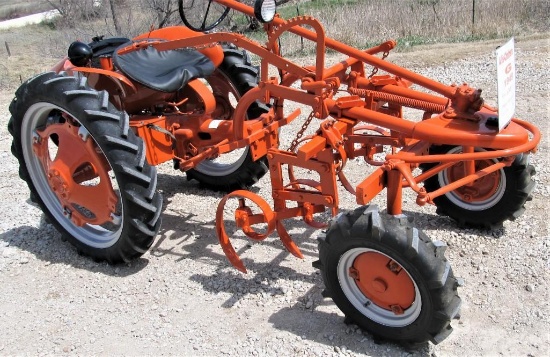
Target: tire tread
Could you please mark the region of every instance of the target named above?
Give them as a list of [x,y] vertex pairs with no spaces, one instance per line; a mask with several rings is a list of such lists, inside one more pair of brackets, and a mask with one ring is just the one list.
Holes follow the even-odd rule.
[[[12,152],[19,162],[19,174],[29,187],[31,196],[36,200],[49,221],[51,221],[64,238],[75,246],[77,251],[97,261],[106,261],[112,264],[131,261],[142,255],[151,246],[160,227],[160,214],[162,206],[162,197],[156,190],[156,169],[145,162],[145,148],[143,142],[129,130],[129,118],[127,114],[116,109],[109,101],[109,94],[105,91],[98,92],[88,86],[86,77],[64,73],[47,72],[33,77],[20,86],[16,92],[16,96],[10,105],[11,118],[8,124],[8,129],[13,138],[12,145]],[[103,152],[113,171],[118,182],[119,190],[122,194],[123,220],[122,230],[119,236],[110,247],[100,248],[90,246],[70,235],[61,223],[56,221],[45,202],[40,198],[27,170],[22,148],[22,123],[25,113],[30,106],[40,102],[49,103],[60,108],[73,116],[86,128]]]

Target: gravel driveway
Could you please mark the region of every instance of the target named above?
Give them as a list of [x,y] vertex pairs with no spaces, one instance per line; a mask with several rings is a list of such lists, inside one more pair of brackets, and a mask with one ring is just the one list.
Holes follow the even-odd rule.
[[[536,167],[537,186],[524,214],[514,222],[506,222],[503,229],[496,231],[458,228],[450,219],[436,215],[434,207],[416,207],[413,195],[405,194],[404,210],[415,218],[415,225],[435,240],[445,241],[449,246],[447,253],[456,275],[466,280],[460,291],[463,306],[460,320],[454,322],[454,333],[438,346],[426,345],[411,351],[390,343],[378,344],[355,326],[345,325],[341,313],[330,300],[322,297],[323,284],[320,275],[310,264],[317,259],[317,232],[296,219],[286,222],[287,227],[306,257],[301,261],[288,254],[275,236],[258,243],[236,238],[232,241],[250,272],[245,276],[230,266],[217,242],[214,225],[214,213],[222,194],[203,190],[167,165],[159,167],[159,187],[164,196],[163,226],[152,249],[140,259],[126,265],[110,266],[78,255],[72,246],[62,240],[53,226],[44,221],[42,213],[28,201],[28,190],[17,174],[17,164],[10,152],[11,139],[6,128],[9,114],[7,109],[13,93],[0,92],[0,157],[4,164],[0,166],[0,331],[0,355],[259,355],[263,356],[332,355],[418,356],[423,355],[465,356],[476,355],[516,355],[541,356],[550,354],[549,263],[550,243],[548,217],[550,194],[548,139],[550,64],[548,38],[518,40],[517,45],[517,116],[535,123],[543,131],[543,142],[530,162]],[[446,83],[466,83],[484,90],[485,98],[494,104],[496,97],[493,50],[498,42],[443,45],[390,55],[391,60]],[[354,162],[347,171],[350,180],[357,183],[365,176],[366,165]],[[264,178],[253,190],[265,197],[270,197],[269,178]],[[342,209],[354,209],[354,198],[342,193]],[[385,197],[382,193],[375,201],[383,209]]]

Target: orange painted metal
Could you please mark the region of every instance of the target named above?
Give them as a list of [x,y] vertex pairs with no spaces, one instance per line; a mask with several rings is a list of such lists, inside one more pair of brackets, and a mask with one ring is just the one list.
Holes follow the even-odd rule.
[[387,186],[387,182],[386,171],[379,167],[375,172],[371,174],[362,182],[356,187],[356,202],[361,205],[367,204]]
[[412,280],[406,271],[396,262],[384,255],[376,252],[371,251],[363,253],[356,258],[350,270],[349,274],[355,281],[357,286],[366,297],[372,302],[378,306],[386,310],[392,311],[396,314],[401,314],[412,305],[416,297],[415,288]]
[[[218,66],[224,58],[220,43],[233,44],[260,57],[260,84],[240,97],[232,113],[221,110],[210,88],[200,80],[194,80],[177,93],[158,93],[130,80],[106,63],[104,68],[74,67],[66,59],[53,67],[57,71],[77,71],[87,76],[95,88],[109,90],[114,105],[130,113],[130,125],[146,144],[148,161],[154,165],[174,158],[182,170],[192,169],[201,162],[239,148],[249,147],[254,161],[267,155],[272,188],[273,209],[258,195],[245,191],[237,191],[223,198],[218,207],[216,228],[222,247],[232,264],[242,271],[246,269],[230,242],[223,223],[223,211],[228,198],[237,198],[241,203],[234,215],[237,225],[250,239],[263,240],[276,229],[287,250],[300,258],[302,254],[282,224],[283,220],[296,217],[317,228],[326,224],[315,220],[314,215],[328,210],[335,216],[339,207],[338,179],[360,204],[367,204],[386,187],[388,212],[399,215],[402,210],[402,189],[411,189],[416,193],[418,205],[432,203],[434,198],[452,191],[465,198],[475,188],[479,200],[492,194],[499,181],[499,170],[510,164],[514,156],[535,151],[542,135],[533,124],[514,118],[500,133],[494,124],[499,112],[484,104],[480,91],[467,85],[443,84],[385,60],[386,56],[396,45],[395,40],[364,50],[359,50],[327,37],[322,25],[312,17],[300,16],[288,21],[277,17],[265,27],[268,36],[266,44],[262,45],[240,34],[223,32],[198,33],[183,27],[172,27],[154,30],[134,38],[134,42],[119,51],[123,53],[151,46],[160,51],[193,48],[205,54]],[[288,151],[279,149],[279,129],[298,118],[300,109],[286,115],[283,110],[285,101],[301,104],[311,111],[311,118],[322,119],[313,135],[295,139],[296,146]],[[315,56],[312,65],[304,66],[280,55],[279,40],[288,31],[315,44]],[[376,169],[355,188],[348,182],[342,171],[349,159],[361,158]],[[383,255],[366,253],[357,260],[359,274],[363,274],[363,259],[379,266],[371,282],[378,288],[395,284],[377,262]],[[450,183],[433,192],[426,192],[421,182],[445,170]],[[247,110],[257,100],[271,105],[270,111],[253,120],[247,120]],[[428,155],[430,145],[449,145],[463,147],[462,153]],[[254,16],[253,8],[235,0],[213,0],[249,16]],[[411,296],[409,290],[400,292],[408,299],[398,302],[394,295],[386,300],[379,295],[379,303],[389,309],[388,304],[406,309]],[[325,53],[328,48],[348,57],[329,67],[325,66]],[[433,163],[434,167],[421,174],[414,171],[422,163]],[[416,110],[420,117],[409,119],[404,116],[404,107]],[[252,227],[260,223],[268,224],[266,231],[259,235]],[[262,210],[256,215],[245,204],[247,199]],[[299,177],[297,173],[304,171],[316,176]],[[364,293],[374,294],[371,287],[363,286]]]
[[[498,191],[501,177],[501,171],[499,170],[483,176],[476,180],[458,188],[453,192],[456,194],[465,202],[478,202],[483,201],[493,196]],[[454,182],[469,175],[473,175],[478,171],[482,171],[495,163],[488,160],[482,160],[480,161],[468,161],[460,162],[446,170],[446,174],[448,177],[448,182]],[[469,168],[465,168],[471,164],[475,165]]]
[[[274,204],[273,215],[281,238],[288,241],[289,236],[280,223],[283,219],[300,216],[309,224],[320,227],[321,223],[313,221],[313,214],[327,207],[335,214],[338,207],[337,176],[349,192],[355,192],[357,203],[366,204],[385,188],[388,188],[388,211],[392,214],[401,214],[402,188],[407,187],[418,193],[418,204],[430,203],[437,196],[475,182],[506,165],[506,160],[490,165],[488,160],[507,157],[535,150],[541,135],[535,127],[516,118],[500,133],[491,125],[496,112],[484,105],[479,91],[466,85],[445,85],[375,57],[375,53],[388,52],[396,45],[391,41],[366,51],[360,51],[326,37],[322,26],[313,18],[305,16],[285,21],[277,17],[271,25],[266,25],[268,40],[266,46],[260,46],[241,35],[229,33],[213,33],[151,44],[159,50],[201,45],[223,41],[235,44],[261,57],[261,81],[258,87],[245,94],[237,105],[231,125],[224,133],[233,132],[228,141],[222,140],[223,134],[215,137],[221,143],[205,149],[210,155],[249,145],[256,158],[268,154]],[[293,120],[295,116],[285,118],[278,106],[254,124],[245,122],[246,110],[256,100],[280,103],[288,100],[310,106],[316,118],[333,118],[321,124],[316,134],[300,142],[296,154],[273,148],[280,127]],[[280,56],[277,39],[287,30],[316,43],[315,66],[302,67]],[[381,166],[353,190],[341,172],[348,158],[362,157],[370,163]],[[468,169],[460,175],[453,170],[452,183],[434,192],[427,193],[418,183],[452,166],[461,161]],[[433,144],[457,145],[470,148],[483,147],[492,151],[466,151],[460,154],[442,155],[427,155],[427,148]],[[325,48],[331,48],[350,57],[329,68],[324,67]],[[403,119],[402,107],[414,108],[424,112],[420,122]],[[253,16],[253,11],[250,7],[231,0],[217,0],[221,4]],[[294,167],[317,172],[319,181],[294,177]],[[371,127],[380,128],[379,135],[357,133],[354,128],[362,123],[369,123]],[[384,70],[390,74],[365,78],[364,64]],[[419,163],[437,163],[434,168],[418,176],[412,174]],[[383,147],[392,147],[392,153],[386,155],[385,161],[375,162],[372,155],[383,152]],[[340,82],[347,85],[350,96],[335,99],[334,95],[340,88]],[[495,181],[484,178],[483,194],[490,194]],[[269,65],[280,69],[281,79],[268,77]],[[228,238],[224,236],[222,245],[228,251],[233,264],[239,265],[235,255],[227,247]],[[417,84],[440,95],[430,94],[410,88],[411,84]],[[289,168],[290,177],[285,179],[283,167]],[[239,211],[238,220],[248,215],[247,211]],[[246,198],[259,200],[259,196],[249,193]],[[297,81],[301,82],[299,88],[289,86]],[[189,159],[200,162],[200,154]],[[298,206],[290,207],[288,202],[295,202]],[[219,207],[225,204],[225,198]]]
[[[509,158],[508,162],[500,162],[484,168],[478,171],[473,174],[466,176],[451,183],[435,191],[428,193],[423,197],[418,196],[417,200],[417,204],[421,205],[433,202],[433,199],[440,196],[453,191],[457,190],[462,187],[470,183],[481,180],[486,176],[495,173],[508,165],[513,158]],[[491,188],[485,187],[485,193],[482,195],[490,195]],[[493,179],[492,182],[496,183],[497,181]]]
[[[184,26],[173,26],[153,30],[147,33],[138,36],[133,39],[135,41],[155,39],[171,40],[175,40],[199,36],[203,33],[196,32]],[[207,56],[213,62],[215,67],[219,66],[223,60],[224,55],[221,46],[215,43],[214,45],[202,48],[197,48],[197,50]]]
[[387,172],[387,210],[390,215],[398,215],[402,213],[402,175],[400,171],[394,169]]
[[[275,213],[271,209],[267,202],[260,197],[248,191],[241,190],[237,190],[225,196],[219,203],[216,213],[216,230],[220,244],[225,254],[233,266],[243,273],[247,272],[246,268],[233,247],[225,230],[224,217],[224,210],[226,202],[231,198],[239,198],[239,207],[236,209],[234,218],[238,228],[244,232],[246,236],[254,240],[260,241],[265,239],[270,233],[277,229],[283,243],[287,250],[297,257],[303,258],[303,255],[297,246],[293,241],[280,221],[276,219]],[[251,208],[245,205],[245,200],[251,200],[262,212],[258,214],[253,214]],[[257,233],[252,226],[260,223],[266,223],[267,226],[264,233]]]
[[146,158],[148,163],[155,165],[171,160],[174,156],[174,149],[173,151],[174,144],[170,136],[155,129],[155,127],[166,128],[166,117],[160,116],[161,117],[141,118],[139,121],[135,120],[131,122],[131,126],[138,136],[142,138],[146,147]]
[[[479,91],[464,84],[460,86],[442,84],[375,57],[375,53],[388,52],[396,45],[390,41],[370,50],[360,51],[326,37],[323,28],[312,18],[305,16],[286,21],[276,17],[272,25],[267,25],[268,41],[265,48],[258,48],[242,37],[234,34],[207,34],[204,39],[182,40],[178,45],[224,40],[237,44],[261,57],[262,80],[258,87],[242,97],[235,111],[234,140],[238,141],[255,134],[247,130],[241,118],[250,104],[256,100],[271,100],[277,103],[289,100],[310,106],[316,118],[334,118],[322,123],[315,134],[300,141],[296,153],[266,147],[267,139],[253,140],[253,150],[261,153],[268,152],[275,216],[282,219],[300,216],[307,222],[312,222],[312,211],[319,212],[324,205],[336,213],[338,206],[337,175],[349,192],[354,192],[358,203],[367,204],[384,188],[388,189],[388,213],[401,214],[402,188],[410,188],[418,194],[417,203],[421,205],[432,201],[437,196],[477,182],[483,182],[481,196],[490,195],[496,183],[491,174],[508,164],[508,157],[535,150],[540,138],[539,129],[516,118],[500,133],[491,125],[496,111],[484,105]],[[279,55],[277,40],[286,30],[316,43],[315,66],[300,68]],[[353,190],[341,172],[348,158],[363,157],[371,164],[381,166]],[[424,180],[461,161],[466,169],[459,174],[452,168],[451,183],[435,192],[427,192],[419,184]],[[433,144],[455,145],[470,148],[459,154],[441,155],[428,155],[428,147]],[[324,68],[325,46],[351,57],[329,68]],[[403,119],[402,107],[413,108],[424,112],[420,122]],[[251,8],[231,0],[218,0],[221,4],[253,16]],[[320,181],[295,177],[295,167],[317,172]],[[386,71],[390,74],[365,78],[364,63]],[[417,176],[412,173],[419,163],[436,163],[435,167]],[[340,82],[347,84],[351,96],[334,99],[334,95],[340,88]],[[392,147],[391,154],[386,154],[385,161],[375,162],[372,155],[384,152],[383,147]],[[279,69],[282,76],[280,80],[267,77],[268,65]],[[367,122],[376,134],[362,134],[355,128]],[[280,109],[269,114],[271,123],[283,122]],[[264,138],[275,136],[274,127],[267,124],[264,128]],[[439,94],[435,95],[411,89],[413,83]],[[300,90],[289,86],[297,81],[301,81]],[[474,151],[473,147],[485,147],[491,151]],[[158,49],[169,48],[169,44],[155,44]],[[283,175],[284,167],[288,167],[289,177]],[[296,202],[297,207],[289,207],[289,202]]]
[[136,93],[137,89],[133,82],[126,77],[120,73],[102,69],[87,67],[76,67],[72,66],[65,67],[64,70],[70,73],[74,72],[78,72],[82,73],[87,76],[94,74],[100,76],[105,76],[113,79],[114,83],[121,83],[119,87],[122,93],[120,94],[125,96],[131,94]]
[[[89,224],[99,225],[111,221],[118,199],[113,189],[108,173],[110,169],[91,137],[86,138],[79,134],[80,126],[74,125],[69,120],[64,123],[52,124],[43,129],[36,132],[40,139],[34,141],[33,150],[40,159],[50,187],[62,206],[69,212],[71,221],[78,226]],[[57,137],[58,145],[56,156],[52,159],[50,155],[48,145],[52,136]],[[86,208],[87,214],[85,215],[74,207]],[[90,180],[95,180],[89,184],[82,184]]]

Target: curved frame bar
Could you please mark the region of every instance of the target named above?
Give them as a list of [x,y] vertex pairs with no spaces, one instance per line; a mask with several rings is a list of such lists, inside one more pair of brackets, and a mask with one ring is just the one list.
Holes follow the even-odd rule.
[[[286,21],[278,26],[273,32],[269,34],[269,38],[266,46],[269,51],[275,48],[275,42],[283,33],[287,31],[291,32],[292,28],[303,25],[310,25],[315,31],[316,45],[316,57],[315,80],[319,81],[324,78],[325,46],[325,32],[324,28],[320,22],[314,18],[309,16],[299,16]],[[263,69],[264,58],[262,61],[262,67]]]

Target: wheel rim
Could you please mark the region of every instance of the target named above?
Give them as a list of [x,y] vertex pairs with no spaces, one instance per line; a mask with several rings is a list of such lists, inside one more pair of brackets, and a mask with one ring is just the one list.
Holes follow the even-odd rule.
[[112,169],[95,140],[76,118],[61,108],[50,103],[40,102],[33,105],[27,110],[22,121],[21,136],[22,149],[28,173],[39,196],[54,218],[70,235],[88,246],[96,248],[105,248],[113,245],[118,239],[122,230],[122,201],[118,192],[118,185]]
[[376,250],[365,248],[354,248],[344,253],[339,260],[337,269],[338,279],[343,292],[351,304],[362,314],[371,320],[379,324],[392,327],[401,327],[406,326],[414,322],[420,314],[422,306],[421,296],[418,287],[407,271],[398,263],[387,255]]
[[[209,85],[216,99],[216,108],[212,116],[217,119],[226,120],[230,120],[236,106],[237,102],[241,97],[238,91],[229,78],[221,70],[216,70],[211,76],[207,78],[207,85]],[[196,166],[195,170],[205,175],[221,177],[232,174],[237,171],[246,159],[249,151],[248,147],[237,149],[212,159],[203,161]]]
[[[457,189],[446,194],[446,197],[457,206],[470,211],[481,211],[491,208],[501,200],[505,192],[506,186],[506,177],[502,169],[474,181],[473,186],[464,186]],[[462,162],[442,171],[438,175],[439,186],[442,187],[464,177],[464,168]],[[498,161],[494,160],[480,160],[475,162],[475,166],[476,172],[492,165]],[[456,147],[448,152],[450,154],[463,152],[461,147]],[[476,151],[485,151],[484,149],[476,148]]]

